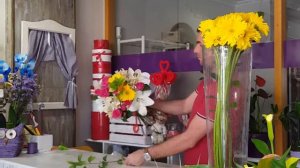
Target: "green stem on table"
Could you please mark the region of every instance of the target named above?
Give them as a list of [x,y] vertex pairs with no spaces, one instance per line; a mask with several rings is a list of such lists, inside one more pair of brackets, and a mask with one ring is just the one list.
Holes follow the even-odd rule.
[[[228,52],[226,56],[228,58],[219,58],[221,57],[217,49],[214,48],[217,72],[218,73],[217,84],[217,101],[215,114],[214,129],[214,167],[218,168],[227,167],[232,167],[233,156],[232,155],[232,136],[230,131],[231,129],[230,119],[228,118],[229,114],[229,103],[231,83],[231,79],[235,69],[240,56],[241,52],[232,48],[228,48]],[[221,59],[225,60],[224,62],[220,62]]]

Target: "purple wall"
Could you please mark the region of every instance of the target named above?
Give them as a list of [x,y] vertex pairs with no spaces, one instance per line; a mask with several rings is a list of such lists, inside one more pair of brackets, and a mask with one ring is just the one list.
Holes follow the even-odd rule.
[[[170,69],[176,72],[198,71],[202,68],[200,65],[198,60],[192,50],[181,50],[179,51],[172,51],[151,53],[139,54],[126,55],[118,56],[113,56],[113,70],[117,70],[122,68],[126,69],[129,67],[135,69],[139,68],[143,71],[152,72],[160,71],[158,66],[160,60],[169,60],[171,65]],[[274,68],[274,45],[273,41],[268,43],[254,44],[252,49],[253,55],[253,69],[257,69]],[[300,57],[298,56],[298,52],[300,55],[300,40],[290,40],[285,42],[284,61],[285,67],[300,67]]]

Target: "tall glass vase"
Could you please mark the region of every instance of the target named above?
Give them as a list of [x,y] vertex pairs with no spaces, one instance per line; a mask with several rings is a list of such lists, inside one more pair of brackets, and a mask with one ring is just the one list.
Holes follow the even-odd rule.
[[220,46],[207,49],[203,49],[204,63],[203,67],[204,71],[205,93],[205,100],[207,123],[207,130],[209,157],[209,167],[218,168],[229,168],[242,166],[246,163],[247,159],[249,111],[251,80],[252,58],[251,50],[242,51],[226,46]]

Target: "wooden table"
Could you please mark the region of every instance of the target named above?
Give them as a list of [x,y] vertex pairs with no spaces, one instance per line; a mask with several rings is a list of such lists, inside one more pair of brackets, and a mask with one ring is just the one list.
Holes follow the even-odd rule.
[[[82,154],[83,155],[82,159],[85,160],[91,155],[96,157],[96,160],[92,162],[99,162],[100,158],[101,160],[105,154],[92,152],[82,151],[83,150],[69,149],[71,150],[62,151],[58,150],[47,152],[35,154],[27,154],[23,153],[19,156],[14,158],[0,158],[0,168],[66,168],[70,167],[67,161],[77,161],[77,159],[78,155]],[[171,168],[178,167],[177,165],[172,165],[163,163],[155,162],[148,162],[141,166],[141,168],[161,167]],[[116,163],[109,163],[107,167],[110,168],[128,168],[132,166],[120,165]],[[110,155],[107,155],[107,161],[114,161],[119,159],[114,156]],[[98,167],[97,163],[93,165],[88,165],[87,168],[98,168]]]

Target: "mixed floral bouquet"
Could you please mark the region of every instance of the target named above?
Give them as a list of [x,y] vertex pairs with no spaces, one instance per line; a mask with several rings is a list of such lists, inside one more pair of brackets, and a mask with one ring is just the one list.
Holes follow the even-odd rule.
[[100,88],[95,90],[95,94],[101,98],[96,100],[100,107],[101,111],[106,113],[110,118],[121,119],[125,121],[131,116],[137,114],[133,112],[137,112],[139,116],[147,116],[147,109],[146,107],[151,105],[155,102],[150,98],[151,92],[150,85],[150,74],[146,72],[142,72],[140,69],[134,70],[131,67],[127,70],[122,69],[114,73],[111,77],[107,76],[103,76],[102,79]]
[[4,77],[5,82],[7,87],[6,89],[8,102],[10,103],[8,119],[8,128],[12,128],[16,126],[24,120],[24,114],[27,110],[27,105],[31,103],[34,98],[39,94],[40,89],[37,83],[37,75],[33,73],[33,70],[35,62],[33,60],[26,63],[25,62],[28,56],[24,55],[15,55],[15,67],[13,72],[5,73],[1,73]]

